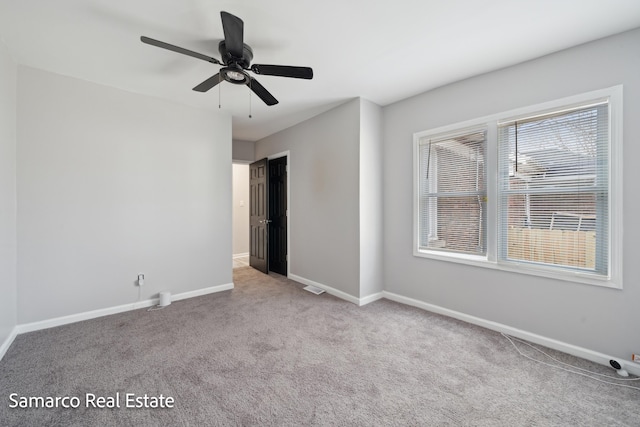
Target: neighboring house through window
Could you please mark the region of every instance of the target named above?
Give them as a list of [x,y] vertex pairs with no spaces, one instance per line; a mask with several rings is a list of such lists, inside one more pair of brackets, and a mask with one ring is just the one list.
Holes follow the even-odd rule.
[[422,138],[419,143],[421,168],[420,187],[421,232],[420,247],[424,249],[435,249],[472,254],[486,254],[486,176],[485,161],[486,131],[482,128],[453,133]]

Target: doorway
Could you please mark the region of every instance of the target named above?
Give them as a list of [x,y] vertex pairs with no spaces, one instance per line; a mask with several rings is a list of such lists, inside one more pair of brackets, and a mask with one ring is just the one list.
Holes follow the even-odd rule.
[[286,276],[288,272],[288,154],[258,160],[251,164],[249,173],[250,183],[250,241],[249,262],[251,266],[266,274],[270,271]]
[[232,183],[232,203],[233,201],[232,216],[233,252],[233,268],[237,268],[249,266],[249,167],[249,162],[241,163],[235,161],[232,165],[233,176]]

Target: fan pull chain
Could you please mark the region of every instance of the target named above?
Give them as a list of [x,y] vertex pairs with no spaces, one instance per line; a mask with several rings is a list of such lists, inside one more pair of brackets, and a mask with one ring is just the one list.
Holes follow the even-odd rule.
[[222,74],[218,73],[219,79],[218,85],[219,93],[219,110],[221,107],[221,75]]
[[250,89],[249,96],[249,118],[252,118],[252,102],[251,104],[252,98],[252,90],[251,86],[252,84],[252,80],[249,80],[249,85]]

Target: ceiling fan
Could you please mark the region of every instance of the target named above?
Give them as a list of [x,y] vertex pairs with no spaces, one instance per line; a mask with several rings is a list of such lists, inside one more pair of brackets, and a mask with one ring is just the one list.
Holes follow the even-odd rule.
[[200,59],[212,63],[223,66],[219,72],[193,88],[194,91],[206,92],[224,80],[230,83],[241,85],[246,85],[269,106],[277,104],[278,100],[254,78],[249,75],[247,70],[259,75],[266,75],[306,79],[313,79],[313,68],[306,67],[258,64],[250,65],[253,55],[252,48],[243,42],[244,23],[241,19],[227,12],[222,11],[221,15],[224,34],[225,39],[219,42],[218,49],[223,61],[190,50],[173,45],[147,37],[141,35],[141,42]]

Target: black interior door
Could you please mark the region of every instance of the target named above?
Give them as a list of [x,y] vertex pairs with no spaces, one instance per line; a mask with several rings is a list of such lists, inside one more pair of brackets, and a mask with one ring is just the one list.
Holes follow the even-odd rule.
[[269,266],[268,251],[268,162],[266,158],[255,162],[250,165],[250,265],[255,268],[264,273],[268,273]]
[[268,254],[268,266],[269,270],[282,275],[287,275],[287,156],[274,159],[269,161],[268,166],[269,171],[268,188],[268,242],[269,247]]

